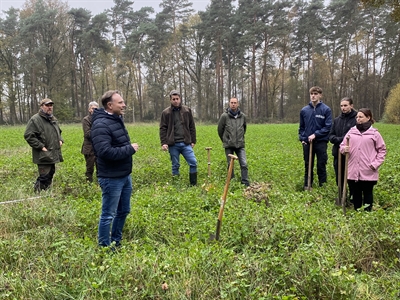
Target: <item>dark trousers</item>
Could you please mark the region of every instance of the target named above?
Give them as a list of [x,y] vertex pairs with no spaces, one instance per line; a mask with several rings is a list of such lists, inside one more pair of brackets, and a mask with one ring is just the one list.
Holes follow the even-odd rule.
[[353,199],[354,209],[356,210],[360,208],[365,204],[369,204],[369,206],[365,208],[366,211],[370,211],[372,210],[373,202],[373,188],[375,184],[376,186],[377,181],[362,181],[348,180],[348,183],[352,190],[353,194]]
[[[312,157],[311,180],[311,186],[312,186],[314,174],[313,175],[314,161],[316,155],[317,163],[317,173],[318,177],[319,185],[320,186],[327,182],[326,164],[328,160],[327,149],[327,142],[317,142],[313,141]],[[308,174],[309,156],[310,144],[303,144],[303,154],[305,166],[304,186],[307,186],[308,182]]]
[[85,157],[86,165],[86,170],[85,174],[86,178],[87,181],[92,182],[93,180],[94,166],[95,168],[96,163],[96,159],[95,155],[89,154],[85,154],[84,157]]
[[39,176],[36,181],[34,188],[35,188],[35,191],[40,192],[41,190],[45,190],[52,184],[52,180],[55,173],[55,164],[37,164],[38,168]]
[[[338,155],[341,155],[341,186],[342,188],[340,192],[340,197],[342,194],[343,187],[345,175],[345,155],[341,154]],[[339,173],[338,167],[339,165],[339,161],[338,156],[334,156],[333,166],[335,171],[336,181],[337,186],[339,186],[339,179],[338,181]],[[351,198],[352,194],[353,196],[352,188],[349,184],[348,186],[349,186],[348,190]]]
[[[241,169],[241,183],[247,186],[251,185],[250,184],[248,176],[248,168],[246,155],[245,148],[225,148],[225,152],[227,160],[228,165],[228,169],[231,160],[229,156],[229,154],[236,154],[238,158],[240,167]],[[234,167],[232,170],[232,178],[234,178]]]

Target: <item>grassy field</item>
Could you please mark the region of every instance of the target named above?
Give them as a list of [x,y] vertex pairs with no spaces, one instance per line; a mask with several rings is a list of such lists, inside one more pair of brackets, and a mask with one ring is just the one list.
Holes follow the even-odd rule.
[[[81,153],[82,133],[81,125],[62,125],[64,141],[63,152],[65,162],[58,164],[52,188],[37,197],[33,192],[33,183],[37,176],[36,166],[31,161],[31,152],[23,137],[24,127],[0,127],[0,251],[0,299],[287,299],[398,299],[400,295],[400,215],[399,211],[400,157],[399,125],[376,124],[389,148],[386,160],[380,171],[380,179],[374,191],[374,211],[370,213],[348,210],[346,216],[334,203],[337,192],[332,164],[331,147],[329,145],[328,184],[323,188],[315,188],[310,193],[302,190],[304,169],[301,144],[297,140],[297,124],[275,124],[249,125],[246,137],[246,145],[251,186],[247,191],[236,178],[232,181],[227,198],[220,242],[209,241],[210,233],[214,233],[222,194],[226,178],[226,166],[223,148],[217,134],[215,125],[197,125],[198,143],[195,148],[199,169],[198,187],[189,187],[188,168],[183,159],[180,180],[171,182],[169,154],[160,150],[157,125],[127,125],[132,141],[140,144],[140,150],[134,155],[132,209],[124,229],[124,238],[121,250],[113,254],[96,246],[97,224],[101,206],[101,191],[97,184],[86,184],[84,159]],[[211,177],[207,176],[207,153],[204,147],[211,147]]]

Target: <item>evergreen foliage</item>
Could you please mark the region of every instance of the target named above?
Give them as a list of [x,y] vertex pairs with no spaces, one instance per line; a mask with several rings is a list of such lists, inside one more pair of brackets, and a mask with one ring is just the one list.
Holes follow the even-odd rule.
[[191,106],[198,120],[216,122],[230,97],[235,96],[239,99],[251,122],[297,122],[298,109],[309,101],[308,89],[316,84],[323,88],[325,102],[332,107],[335,115],[339,114],[338,101],[347,96],[353,98],[356,107],[370,107],[378,119],[382,118],[388,93],[400,80],[400,48],[398,36],[400,24],[393,19],[398,1],[362,1],[372,4],[361,6],[358,0],[333,0],[329,2],[320,0],[302,1],[261,0],[253,1],[211,0],[205,10],[195,13],[189,0],[162,0],[158,13],[151,7],[138,8],[133,0],[116,0],[112,8],[96,15],[83,8],[69,8],[68,3],[61,0],[27,0],[21,11],[11,8],[0,17],[0,124],[24,124],[38,109],[39,100],[46,97],[71,110],[66,113],[59,113],[60,121],[74,122],[83,118],[89,101],[99,99],[104,92],[110,89],[120,89],[129,108],[126,117],[130,122],[158,120],[162,111],[168,104],[168,92],[173,89],[180,90],[184,103]]

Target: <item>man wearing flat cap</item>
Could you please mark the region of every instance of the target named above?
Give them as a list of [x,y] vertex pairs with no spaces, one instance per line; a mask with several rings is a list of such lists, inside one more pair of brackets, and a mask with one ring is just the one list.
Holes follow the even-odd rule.
[[40,108],[38,113],[32,116],[28,122],[24,135],[25,139],[32,148],[32,153],[33,163],[37,164],[39,175],[34,185],[34,191],[38,193],[42,190],[48,189],[52,182],[55,171],[55,164],[63,161],[61,149],[63,142],[61,135],[61,130],[58,125],[57,120],[53,115],[53,108],[54,102],[50,99],[46,98],[40,101]]
[[180,160],[180,153],[184,157],[189,166],[189,176],[190,184],[193,186],[197,184],[197,161],[193,149],[196,143],[196,130],[193,115],[191,109],[181,103],[181,94],[176,90],[172,90],[169,95],[171,105],[162,112],[160,124],[160,139],[163,151],[169,151],[172,164],[172,176],[179,176]]

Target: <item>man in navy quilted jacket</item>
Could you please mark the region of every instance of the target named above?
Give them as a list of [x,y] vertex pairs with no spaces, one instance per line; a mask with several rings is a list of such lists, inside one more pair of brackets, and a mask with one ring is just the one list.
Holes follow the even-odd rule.
[[124,100],[118,90],[109,90],[101,97],[101,102],[104,108],[94,110],[92,118],[91,138],[97,162],[97,175],[98,181],[102,190],[102,209],[98,229],[98,242],[99,246],[106,246],[119,247],[122,239],[122,232],[126,218],[130,211],[130,199],[132,191],[132,181],[131,177],[132,167],[132,155],[138,151],[138,144],[131,142],[123,121],[123,117],[126,107]]
[[305,190],[308,182],[308,170],[310,144],[312,142],[311,183],[312,186],[313,178],[314,156],[317,158],[317,171],[319,186],[322,187],[327,181],[326,165],[328,160],[327,150],[327,146],[329,138],[329,134],[332,124],[332,115],[330,107],[321,101],[322,95],[322,89],[317,86],[310,88],[309,92],[310,96],[310,101],[308,105],[302,108],[300,115],[299,138],[303,147],[303,154],[305,166],[304,183]]

